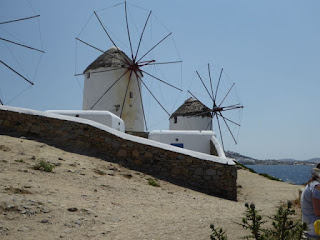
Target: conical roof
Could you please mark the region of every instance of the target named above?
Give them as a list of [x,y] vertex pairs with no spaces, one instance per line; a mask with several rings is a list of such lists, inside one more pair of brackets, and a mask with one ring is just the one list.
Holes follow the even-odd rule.
[[125,60],[123,59],[125,59],[130,63],[133,61],[122,51],[114,47],[112,47],[104,53],[102,54],[84,70],[84,74],[85,73],[90,70],[94,70],[103,67],[107,68],[110,67],[126,67]]
[[185,101],[170,117],[170,118],[180,116],[194,116],[194,115],[198,116],[207,117],[212,117],[210,109],[198,100],[192,97],[191,97]]

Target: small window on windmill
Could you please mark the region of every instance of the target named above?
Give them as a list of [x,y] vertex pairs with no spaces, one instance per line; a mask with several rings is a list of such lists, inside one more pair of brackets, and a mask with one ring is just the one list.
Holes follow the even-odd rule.
[[177,123],[177,117],[175,115],[174,119],[174,123]]
[[129,92],[129,97],[132,98],[133,98],[133,92]]
[[90,72],[88,72],[87,75],[87,79],[91,78],[90,77]]

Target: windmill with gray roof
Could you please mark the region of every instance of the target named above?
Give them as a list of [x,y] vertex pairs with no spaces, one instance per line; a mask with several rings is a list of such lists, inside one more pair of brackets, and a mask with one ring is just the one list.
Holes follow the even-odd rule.
[[[230,80],[222,68],[218,71],[214,70],[216,73],[217,81],[213,81],[211,66],[208,64],[205,72],[196,71],[197,78],[199,79],[204,89],[209,97],[210,106],[209,107],[203,104],[195,94],[188,90],[189,94],[193,97],[187,100],[171,117],[170,123],[170,127],[173,128],[176,126],[179,128],[192,128],[189,130],[214,130],[214,123],[218,131],[223,148],[224,150],[224,140],[223,133],[228,132],[235,144],[237,144],[236,137],[232,130],[232,126],[236,128],[240,127],[241,116],[237,119],[231,118],[229,113],[233,113],[243,109],[243,105],[239,102],[234,102],[240,100],[229,97],[233,94],[235,94],[235,83]],[[176,122],[178,116],[184,117],[180,123]],[[209,83],[205,84],[205,79]],[[198,129],[194,129],[195,125]],[[206,86],[209,84],[209,88]],[[237,114],[241,115],[241,113]]]
[[90,42],[84,40],[79,37],[75,39],[90,48],[101,53],[82,73],[74,75],[84,75],[83,104],[83,110],[107,110],[115,114],[125,121],[126,131],[141,132],[148,129],[142,92],[147,92],[168,116],[170,116],[169,112],[160,101],[148,86],[148,83],[144,80],[145,76],[176,90],[181,91],[181,89],[146,70],[145,67],[156,67],[161,65],[181,63],[181,60],[167,61],[158,60],[153,55],[154,50],[161,46],[171,35],[171,32],[167,33],[148,49],[142,52],[142,46],[144,43],[144,37],[146,29],[150,21],[151,11],[146,15],[145,21],[138,38],[135,38],[138,42],[134,44],[133,37],[131,26],[129,19],[129,3],[124,2],[113,7],[123,7],[123,12],[125,21],[127,38],[129,45],[127,53],[118,46],[121,42],[115,40],[109,28],[110,22],[103,22],[99,12],[94,12],[93,16],[96,20],[96,22],[102,29],[108,42],[113,46],[107,51],[95,46]]

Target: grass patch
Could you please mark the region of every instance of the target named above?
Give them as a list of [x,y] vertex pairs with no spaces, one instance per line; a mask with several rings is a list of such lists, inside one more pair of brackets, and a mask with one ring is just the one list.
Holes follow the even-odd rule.
[[259,175],[269,179],[271,180],[278,181],[282,182],[282,180],[278,178],[271,176],[268,174],[264,173],[260,173]]
[[10,187],[4,189],[7,191],[15,194],[32,194],[30,191],[23,189],[16,188]]
[[22,159],[17,159],[19,160],[15,160],[15,162],[24,163],[24,160]]
[[158,181],[152,178],[148,178],[147,180],[149,185],[156,187],[160,187],[160,184],[157,182]]
[[107,174],[103,171],[99,169],[93,169],[93,172],[99,175],[105,175]]
[[52,172],[54,167],[55,167],[54,165],[50,164],[50,163],[43,160],[42,160],[31,168],[35,169],[33,170],[38,170],[48,172]]
[[281,179],[277,178],[265,173],[257,173],[255,170],[244,165],[239,163],[235,163],[238,165],[242,168],[249,171],[253,173],[259,174],[259,175],[269,179],[271,180],[283,182]]
[[248,167],[240,163],[236,162],[236,165],[240,166],[240,167],[253,173],[258,173],[253,169]]

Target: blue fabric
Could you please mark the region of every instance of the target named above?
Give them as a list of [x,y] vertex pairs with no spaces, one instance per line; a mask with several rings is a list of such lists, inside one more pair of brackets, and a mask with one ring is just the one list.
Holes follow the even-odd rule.
[[320,185],[319,183],[315,185],[313,189],[312,187],[312,192],[313,198],[320,199],[320,190],[317,189],[316,186]]

